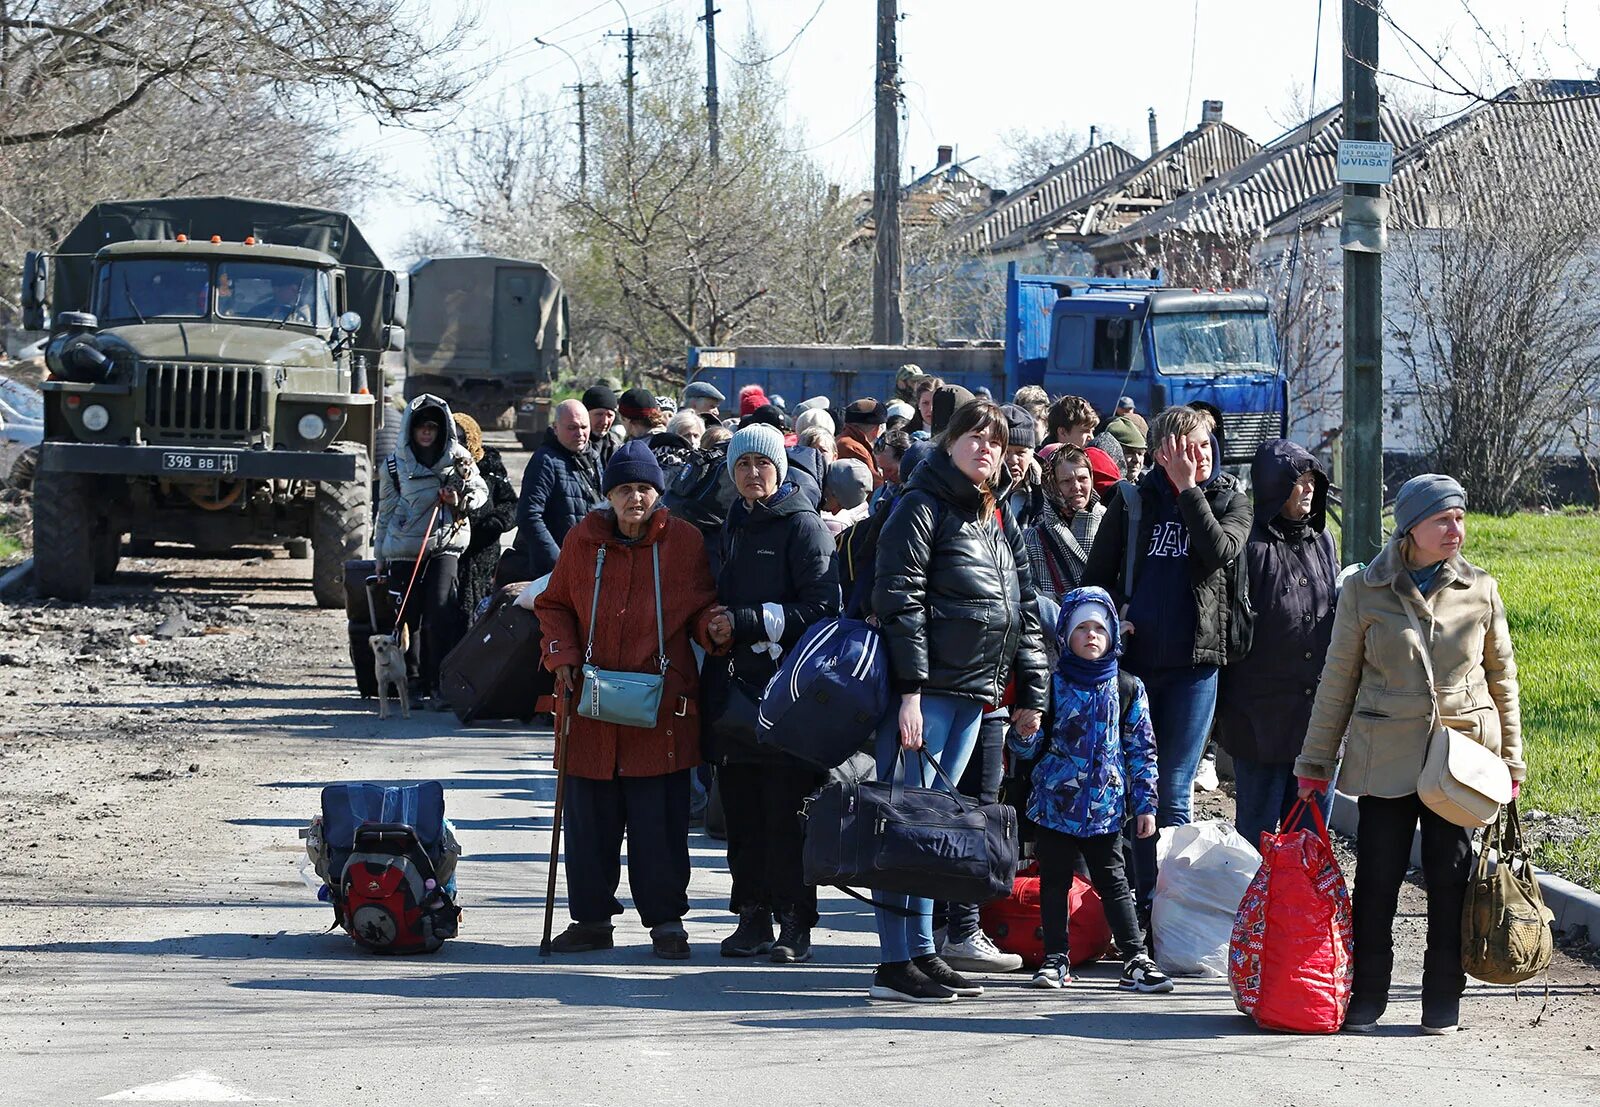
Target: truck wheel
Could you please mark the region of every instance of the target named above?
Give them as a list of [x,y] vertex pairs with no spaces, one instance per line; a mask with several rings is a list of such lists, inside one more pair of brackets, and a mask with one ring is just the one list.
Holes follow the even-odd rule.
[[94,584],[96,563],[94,540],[96,526],[88,478],[80,474],[46,471],[38,472],[35,482],[33,505],[33,527],[36,584],[41,595],[72,601],[87,600]]
[[97,526],[93,539],[93,578],[95,584],[107,584],[113,580],[122,555],[121,535],[109,532]]
[[339,608],[345,605],[344,568],[347,561],[364,558],[367,554],[371,521],[372,481],[370,460],[364,447],[353,443],[335,443],[330,450],[355,455],[356,469],[353,480],[338,483],[326,482],[318,484],[314,503],[311,538],[313,551],[312,586],[317,605],[322,608]]

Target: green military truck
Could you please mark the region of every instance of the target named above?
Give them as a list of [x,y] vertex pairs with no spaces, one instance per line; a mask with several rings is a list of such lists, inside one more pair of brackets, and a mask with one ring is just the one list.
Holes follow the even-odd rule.
[[315,601],[326,608],[344,604],[343,566],[370,546],[373,437],[382,418],[380,356],[404,345],[404,289],[343,213],[263,201],[210,197],[105,202],[95,206],[53,252],[31,252],[25,257],[22,301],[26,327],[49,327],[44,432],[34,496],[35,576],[42,594],[80,601],[116,573],[125,534],[135,542],[178,541],[209,552],[242,545],[285,544],[293,557],[312,557]]
[[487,430],[514,430],[525,448],[537,448],[547,420],[548,384],[557,374],[560,359],[569,353],[567,297],[560,280],[542,263],[487,255],[466,255],[422,259],[409,273],[409,324],[405,354],[407,399],[429,392],[445,398],[453,409],[472,415]]

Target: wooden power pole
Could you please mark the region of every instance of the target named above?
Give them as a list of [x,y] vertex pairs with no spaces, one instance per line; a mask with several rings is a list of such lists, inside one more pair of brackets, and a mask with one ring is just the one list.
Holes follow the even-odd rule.
[[635,48],[636,40],[643,36],[629,24],[623,33],[607,32],[606,37],[619,37],[624,39],[626,66],[624,82],[626,103],[626,136],[628,151],[632,151],[634,144],[635,122],[635,89],[636,83]]
[[[1343,492],[1342,551],[1344,563],[1370,562],[1382,546],[1383,471],[1382,258],[1385,205],[1378,184],[1346,184],[1343,188],[1344,365],[1343,378]],[[1343,131],[1347,140],[1376,142],[1381,139],[1377,82],[1379,31],[1378,0],[1343,0]]]
[[709,149],[710,163],[714,169],[719,163],[719,108],[714,19],[721,10],[714,7],[715,0],[705,0],[705,11],[701,18],[705,24],[707,82],[706,87],[706,99],[709,139]]
[[905,341],[901,299],[902,263],[900,236],[900,156],[898,122],[900,86],[896,38],[898,17],[897,0],[877,0],[877,62],[875,74],[876,131],[874,185],[873,343],[897,345]]

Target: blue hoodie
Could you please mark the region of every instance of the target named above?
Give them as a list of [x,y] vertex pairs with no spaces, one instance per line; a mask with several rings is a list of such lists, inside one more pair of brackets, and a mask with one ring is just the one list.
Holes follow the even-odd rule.
[[[1157,768],[1155,744],[1147,699],[1142,682],[1132,676],[1122,681],[1133,689],[1133,703],[1125,710],[1120,698],[1115,668],[1108,679],[1095,686],[1077,684],[1058,668],[1053,680],[1055,725],[1046,743],[1042,730],[1026,738],[1010,733],[1007,746],[1021,758],[1039,757],[1033,771],[1027,816],[1040,826],[1078,838],[1092,837],[1120,831],[1129,817],[1155,813],[1157,801]],[[1061,654],[1070,654],[1070,618],[1076,606],[1094,600],[1115,611],[1110,595],[1098,587],[1082,587],[1065,594],[1055,632]],[[1113,617],[1108,628],[1113,658],[1122,652],[1121,628]]]

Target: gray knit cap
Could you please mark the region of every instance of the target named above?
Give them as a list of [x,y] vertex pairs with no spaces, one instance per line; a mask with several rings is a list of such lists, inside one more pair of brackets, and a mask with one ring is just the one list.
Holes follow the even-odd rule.
[[1441,474],[1421,474],[1405,482],[1398,492],[1395,503],[1395,534],[1400,535],[1408,533],[1416,524],[1440,512],[1456,508],[1465,509],[1467,504],[1465,491],[1453,477]]
[[771,460],[776,469],[779,485],[785,479],[788,463],[784,443],[784,436],[778,429],[766,423],[752,423],[736,431],[729,443],[726,458],[726,465],[730,476],[734,475],[736,463],[741,456],[753,453],[762,455]]

